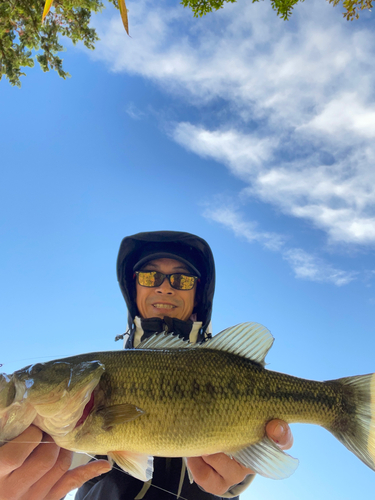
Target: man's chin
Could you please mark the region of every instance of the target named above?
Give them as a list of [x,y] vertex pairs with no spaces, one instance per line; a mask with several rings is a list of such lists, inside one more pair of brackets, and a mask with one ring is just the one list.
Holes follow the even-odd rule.
[[168,318],[173,318],[177,317],[172,314],[174,313],[170,314],[165,313],[157,312],[156,313],[150,314],[149,318],[158,318],[163,319],[167,317]]
[[159,311],[155,310],[157,311],[150,311],[147,317],[148,319],[154,318],[165,319],[163,318],[167,317],[175,319],[178,319],[182,321],[187,321],[190,319],[188,318],[183,318],[179,317],[178,311],[172,310],[161,312],[163,311]]
[[157,317],[161,319],[164,319],[164,317],[168,317],[175,318],[177,317],[178,312],[173,309],[167,310],[159,310],[155,308],[151,311],[152,316],[149,317]]

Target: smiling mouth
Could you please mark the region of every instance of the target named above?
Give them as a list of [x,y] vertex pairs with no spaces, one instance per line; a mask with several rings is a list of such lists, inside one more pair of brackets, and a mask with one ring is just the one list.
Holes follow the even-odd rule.
[[153,305],[153,307],[160,309],[172,309],[176,307],[176,306],[170,304],[156,303],[151,305]]

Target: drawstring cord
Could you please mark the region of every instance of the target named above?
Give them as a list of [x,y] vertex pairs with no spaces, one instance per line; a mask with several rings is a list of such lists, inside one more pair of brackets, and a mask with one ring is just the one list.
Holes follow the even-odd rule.
[[[186,470],[186,464],[185,460],[182,459],[182,464],[181,469],[180,478],[177,495],[176,498],[179,499],[181,494],[185,476]],[[135,500],[142,500],[147,492],[151,486],[155,486],[156,485],[152,485],[152,480],[150,479],[149,481],[145,482],[140,491],[134,499]]]

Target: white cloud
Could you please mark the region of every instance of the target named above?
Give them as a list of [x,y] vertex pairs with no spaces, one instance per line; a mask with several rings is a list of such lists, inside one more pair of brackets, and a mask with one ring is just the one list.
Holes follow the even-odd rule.
[[126,107],[125,111],[132,119],[136,120],[140,120],[144,118],[145,117],[145,113],[139,109],[132,103],[130,102]]
[[257,242],[269,250],[280,252],[282,256],[289,264],[293,270],[296,278],[308,280],[321,283],[328,283],[340,286],[345,285],[356,279],[356,273],[337,269],[322,259],[307,252],[299,248],[287,248],[285,236],[276,233],[260,231],[256,222],[252,221],[245,221],[241,214],[233,207],[226,205],[227,206],[213,207],[206,208],[203,215],[207,218],[221,224],[227,229],[232,230],[236,237],[245,239],[250,243]]
[[189,123],[181,123],[177,125],[172,134],[175,141],[187,148],[204,157],[210,157],[229,166],[233,174],[243,179],[245,182],[250,180],[253,175],[259,174],[262,170],[262,165],[270,159],[276,146],[275,139],[269,138],[261,138],[236,132],[235,130],[214,131],[210,131],[202,127],[197,127]]
[[281,212],[307,221],[326,233],[330,242],[336,242],[367,245],[375,243],[375,148],[373,141],[375,134],[375,39],[361,22],[346,23],[339,11],[321,0],[297,5],[288,24],[277,18],[267,2],[256,4],[240,1],[202,19],[194,19],[189,10],[161,3],[157,7],[148,0],[128,4],[132,39],[127,38],[118,15],[109,21],[99,16],[95,21],[102,41],[92,56],[106,62],[113,71],[139,75],[158,83],[161,87],[200,107],[204,118],[204,105],[219,98],[221,110],[225,108],[229,117],[224,121],[219,113],[216,127],[189,123],[185,118],[180,120],[171,135],[181,145],[201,156],[211,158],[226,165],[232,174],[244,181],[244,193],[274,206]]
[[362,159],[360,154],[355,154],[331,166],[322,165],[317,162],[315,165],[305,165],[303,169],[298,165],[294,164],[286,166],[273,167],[261,173],[254,181],[250,191],[259,197],[276,205],[286,213],[309,220],[317,227],[326,231],[331,241],[363,244],[375,242],[375,171],[369,158]]
[[312,255],[299,248],[293,248],[283,252],[283,258],[288,261],[294,271],[296,277],[322,283],[331,283],[340,286],[345,285],[354,280],[357,274],[353,272],[349,272],[337,269],[323,261],[322,259]]
[[251,243],[256,242],[260,243],[269,250],[278,251],[283,247],[285,239],[283,235],[271,232],[259,231],[257,228],[258,224],[254,221],[244,221],[240,215],[232,207],[224,206],[226,207],[214,208],[206,208],[203,215],[209,219],[222,224],[228,229],[232,230],[236,236],[244,238]]
[[289,162],[277,161],[278,145],[275,138],[264,138],[258,139],[233,130],[211,131],[185,123],[177,125],[173,138],[182,145],[202,156],[208,156],[227,165],[232,173],[243,180],[249,187],[244,189],[245,194],[256,197],[275,206],[286,214],[309,220],[318,228],[326,231],[331,241],[363,244],[375,242],[375,180],[374,155],[372,151],[356,151],[332,165],[322,165],[315,154],[304,160]]
[[279,126],[278,119],[284,120],[283,127],[303,125],[340,93],[352,91],[355,97],[360,83],[360,94],[364,105],[373,88],[373,54],[375,43],[371,32],[357,29],[355,24],[343,21],[337,9],[321,1],[297,6],[291,21],[286,23],[280,20],[267,2],[254,4],[242,1],[199,19],[193,18],[191,11],[180,6],[172,7],[161,2],[157,6],[149,0],[141,0],[135,3],[128,2],[132,39],[127,38],[118,15],[109,21],[100,16],[95,21],[101,40],[92,56],[107,62],[113,71],[122,71],[144,76],[160,83],[163,87],[184,93],[186,97],[199,97],[202,101],[219,97],[241,108],[236,111],[268,117],[271,122]]
[[375,138],[375,105],[369,105],[362,101],[360,93],[348,92],[344,92],[331,100],[325,105],[319,114],[315,115],[305,127],[315,129],[326,134],[335,135],[339,137],[351,138],[352,142],[356,142],[357,137],[367,139]]

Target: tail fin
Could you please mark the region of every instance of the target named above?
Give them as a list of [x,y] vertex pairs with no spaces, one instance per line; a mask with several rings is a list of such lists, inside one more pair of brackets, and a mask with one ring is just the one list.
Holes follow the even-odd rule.
[[337,419],[334,425],[327,429],[361,460],[375,472],[375,374],[370,374],[361,376],[349,377],[336,380],[330,382],[342,385],[342,417]]

